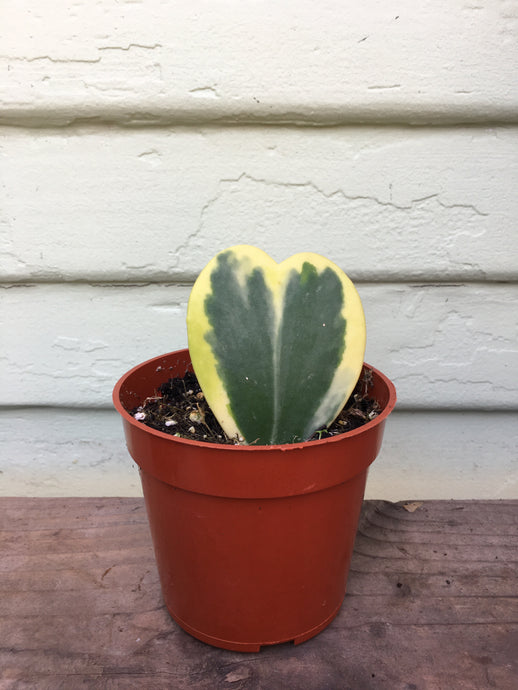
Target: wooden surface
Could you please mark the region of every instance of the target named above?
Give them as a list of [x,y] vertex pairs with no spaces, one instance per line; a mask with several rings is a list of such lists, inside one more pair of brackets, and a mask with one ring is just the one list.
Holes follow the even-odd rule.
[[187,635],[171,620],[162,602],[142,499],[50,499],[0,498],[0,689],[90,688],[232,690],[253,689],[356,690],[383,688],[390,690],[514,689],[518,687],[518,501],[472,502],[431,501],[409,506],[371,501],[365,503],[344,605],[335,621],[320,635],[297,647],[289,644],[265,648],[258,654],[243,654],[214,649]]

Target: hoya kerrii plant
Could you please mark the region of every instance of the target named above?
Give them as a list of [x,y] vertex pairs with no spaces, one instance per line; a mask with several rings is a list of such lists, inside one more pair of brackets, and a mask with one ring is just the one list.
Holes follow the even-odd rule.
[[360,298],[352,282],[340,268],[324,257],[314,253],[299,253],[278,264],[260,249],[247,245],[237,245],[218,253],[201,272],[192,289],[187,312],[188,345],[193,368],[208,404],[228,437],[237,437],[247,444],[264,445],[295,443],[309,439],[315,431],[331,424],[351,395],[362,369],[366,338],[365,320]]

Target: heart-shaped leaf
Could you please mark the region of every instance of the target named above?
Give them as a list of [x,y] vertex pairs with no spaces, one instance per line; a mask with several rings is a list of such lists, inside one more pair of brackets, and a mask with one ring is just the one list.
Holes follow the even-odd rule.
[[193,367],[208,403],[227,434],[244,438],[247,443],[266,445],[290,443],[307,440],[318,429],[329,425],[338,414],[353,390],[362,368],[365,345],[365,320],[359,296],[352,282],[336,265],[318,254],[301,252],[278,264],[263,251],[247,245],[238,245],[218,253],[202,271],[192,289],[187,312],[188,343]]

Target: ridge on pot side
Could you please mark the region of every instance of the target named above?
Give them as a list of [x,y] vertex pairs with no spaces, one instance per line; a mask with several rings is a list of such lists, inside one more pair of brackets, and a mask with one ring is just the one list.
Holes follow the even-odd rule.
[[[255,652],[265,645],[292,640],[297,644],[317,634],[331,622],[342,604],[368,470],[380,449],[384,425],[396,402],[395,387],[385,375],[363,363],[366,335],[362,304],[354,285],[338,266],[316,253],[299,253],[278,264],[262,251],[247,245],[238,245],[218,253],[201,272],[192,289],[187,311],[188,349],[151,359],[126,373],[114,387],[114,405],[122,417],[128,449],[139,467],[164,599],[170,614],[186,631],[205,642],[228,649]],[[131,413],[172,377],[182,377],[193,368],[207,402],[227,435],[238,440],[236,445],[204,443],[156,431],[137,420]],[[350,432],[315,441],[308,441],[317,430],[329,427],[347,401],[363,369],[372,374],[372,395],[381,411],[373,420]]]

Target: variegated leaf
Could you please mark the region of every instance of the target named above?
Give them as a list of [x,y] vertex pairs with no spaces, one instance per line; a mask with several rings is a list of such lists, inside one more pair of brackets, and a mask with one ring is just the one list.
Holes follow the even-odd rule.
[[352,282],[336,265],[318,254],[301,252],[278,264],[260,249],[246,245],[237,245],[217,254],[202,271],[193,287],[188,306],[187,321],[189,349],[194,369],[209,405],[229,436],[241,436],[249,443],[265,445],[291,443],[309,439],[316,429],[329,425],[340,411],[353,389],[361,371],[365,346],[365,320],[359,296]]

